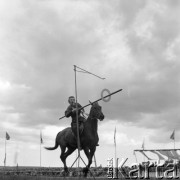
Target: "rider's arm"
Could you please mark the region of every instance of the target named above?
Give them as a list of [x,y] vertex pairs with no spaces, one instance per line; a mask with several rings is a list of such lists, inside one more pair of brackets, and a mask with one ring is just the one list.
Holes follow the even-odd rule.
[[69,106],[65,112],[65,116],[68,117],[70,117],[72,114],[72,108]]
[[81,113],[85,113],[84,107],[83,109],[82,107],[78,102],[78,108],[82,108],[81,111]]

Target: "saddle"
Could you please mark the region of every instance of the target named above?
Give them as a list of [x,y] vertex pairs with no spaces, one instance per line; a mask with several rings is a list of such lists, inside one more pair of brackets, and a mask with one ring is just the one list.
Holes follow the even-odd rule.
[[[84,126],[79,126],[79,135],[81,138],[81,135],[84,129]],[[77,142],[77,133],[73,132],[73,131],[71,127],[71,132],[76,142]],[[82,150],[82,147],[80,145],[80,150]],[[75,143],[74,146],[77,146],[77,143]],[[77,129],[77,126],[76,127]],[[76,130],[76,132],[77,132],[77,131]]]
[[[76,123],[72,123],[71,125],[71,129],[72,133],[76,138],[77,135],[77,124]],[[84,123],[83,122],[79,122],[79,133],[80,137],[83,132],[84,130]]]

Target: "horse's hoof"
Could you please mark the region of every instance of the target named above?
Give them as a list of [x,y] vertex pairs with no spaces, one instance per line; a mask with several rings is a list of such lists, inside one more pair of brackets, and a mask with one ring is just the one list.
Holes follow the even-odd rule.
[[61,174],[64,178],[65,176],[65,171],[62,171]]
[[65,169],[62,173],[62,174],[64,177],[69,175],[69,173],[68,169]]
[[86,166],[84,169],[83,167],[83,171],[84,177],[87,177],[87,174],[89,170]]

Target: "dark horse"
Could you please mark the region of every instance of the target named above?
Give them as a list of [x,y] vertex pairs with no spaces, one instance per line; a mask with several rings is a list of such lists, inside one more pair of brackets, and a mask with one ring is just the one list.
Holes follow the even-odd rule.
[[[81,135],[80,136],[80,140],[81,146],[84,151],[84,152],[88,159],[88,164],[85,169],[84,167],[84,173],[86,177],[90,166],[92,163],[92,159],[96,150],[96,146],[99,140],[97,130],[98,123],[98,119],[102,121],[104,118],[104,116],[101,109],[102,109],[97,102],[95,103],[93,103],[91,108],[90,113],[87,119],[84,124],[84,129]],[[69,127],[61,131],[57,134],[54,147],[44,147],[48,150],[54,150],[58,148],[59,145],[61,149],[61,153],[60,158],[62,161],[64,165],[64,170],[67,174],[68,170],[66,163],[66,158],[76,150],[77,146],[77,140],[72,132],[71,128]],[[66,149],[67,147],[67,151]]]

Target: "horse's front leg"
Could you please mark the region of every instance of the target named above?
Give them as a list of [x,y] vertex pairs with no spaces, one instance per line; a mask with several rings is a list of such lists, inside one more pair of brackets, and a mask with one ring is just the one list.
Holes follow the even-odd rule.
[[88,159],[88,166],[87,164],[86,168],[83,169],[83,170],[85,177],[86,177],[89,170],[90,166],[92,163],[92,158],[96,149],[96,147],[90,150],[88,149],[90,148],[85,148],[84,151]]
[[[90,161],[90,153],[89,148],[85,147],[87,148],[84,148],[84,152],[87,157],[88,161],[88,165],[83,169],[84,176],[87,177],[87,174],[89,170],[90,165],[89,167]],[[92,162],[91,161],[91,163],[92,163]]]
[[96,147],[95,147],[91,149],[90,150],[90,157],[88,166],[89,168],[92,163],[92,159],[96,150]]

